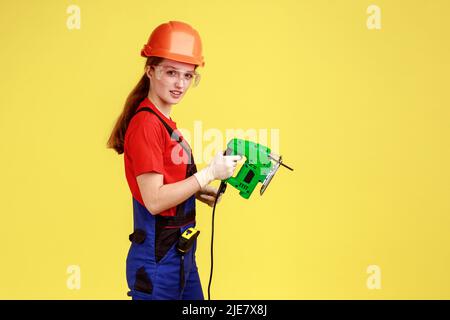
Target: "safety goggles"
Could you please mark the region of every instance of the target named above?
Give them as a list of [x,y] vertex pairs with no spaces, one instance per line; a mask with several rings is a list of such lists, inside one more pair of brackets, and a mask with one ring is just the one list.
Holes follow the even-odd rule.
[[168,65],[156,65],[155,70],[156,78],[164,81],[168,83],[173,83],[173,82],[182,80],[186,87],[192,86],[195,87],[199,84],[200,80],[200,74],[195,71],[180,70]]

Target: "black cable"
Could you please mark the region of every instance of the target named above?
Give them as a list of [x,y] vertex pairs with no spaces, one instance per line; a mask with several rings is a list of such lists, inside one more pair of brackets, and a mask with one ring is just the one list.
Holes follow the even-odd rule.
[[211,241],[211,246],[210,251],[211,249],[210,256],[211,260],[210,267],[210,274],[208,288],[208,300],[210,300],[210,289],[212,280],[213,270],[213,251],[214,231],[214,225],[215,211],[217,200],[219,196],[219,193],[217,193],[214,203],[212,215],[212,222]]
[[214,228],[215,210],[218,198],[219,198],[221,194],[225,192],[226,188],[226,183],[222,181],[218,190],[214,203],[212,215],[212,221],[211,242],[211,251],[210,255],[211,259],[210,268],[210,274],[208,288],[208,300],[210,300],[210,289],[212,280],[213,270],[213,250],[214,232]]

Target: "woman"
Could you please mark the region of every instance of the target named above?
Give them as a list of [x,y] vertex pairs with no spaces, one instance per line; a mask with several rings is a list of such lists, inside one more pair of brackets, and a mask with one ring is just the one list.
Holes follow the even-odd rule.
[[108,142],[108,147],[115,149],[120,154],[124,153],[125,173],[133,197],[134,231],[130,236],[131,245],[127,259],[127,281],[130,290],[127,294],[134,299],[204,299],[195,259],[196,241],[190,251],[181,258],[175,247],[181,234],[189,228],[195,226],[195,199],[212,206],[217,195],[217,189],[207,185],[215,179],[222,180],[232,176],[240,156],[224,156],[219,151],[206,168],[198,172],[189,145],[177,130],[176,123],[170,116],[173,105],[179,103],[190,87],[197,85],[200,77],[196,70],[198,66],[204,66],[201,41],[198,32],[185,22],[171,21],[159,26],[153,31],[141,52],[141,56],[146,57],[145,73],[137,85],[127,98],[123,112],[119,117]]

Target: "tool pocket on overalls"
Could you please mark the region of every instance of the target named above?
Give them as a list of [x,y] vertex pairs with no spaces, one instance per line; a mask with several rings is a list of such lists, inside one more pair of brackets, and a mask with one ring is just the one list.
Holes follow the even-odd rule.
[[134,286],[134,290],[146,293],[151,294],[153,290],[153,284],[144,267],[140,267],[136,272],[136,277]]
[[144,230],[140,229],[136,229],[133,233],[129,235],[129,240],[134,243],[138,244],[142,244],[144,242],[146,238],[146,234]]

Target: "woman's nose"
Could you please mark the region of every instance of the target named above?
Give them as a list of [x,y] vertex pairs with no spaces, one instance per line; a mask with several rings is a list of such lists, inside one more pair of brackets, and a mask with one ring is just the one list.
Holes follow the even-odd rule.
[[184,82],[183,80],[179,78],[176,82],[176,84],[175,84],[177,88],[183,88],[184,86]]

